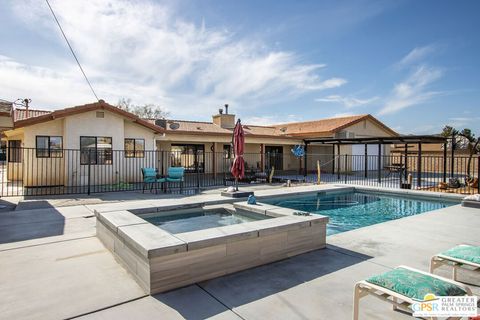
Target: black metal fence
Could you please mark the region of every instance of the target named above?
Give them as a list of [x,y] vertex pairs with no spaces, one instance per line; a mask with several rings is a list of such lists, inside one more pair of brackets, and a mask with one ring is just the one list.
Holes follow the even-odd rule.
[[[469,194],[478,193],[480,183],[478,177],[480,158],[477,154],[471,157],[461,156],[454,158],[439,156],[424,155],[420,157],[416,155],[387,155],[383,156],[341,155],[332,159],[330,171],[321,169],[320,181],[327,183],[341,183],[393,188],[397,188],[443,192]],[[305,181],[315,183],[318,179],[318,173],[307,167],[307,175]],[[307,155],[307,159],[311,156],[314,160],[318,155]],[[319,160],[320,168],[323,164]]]
[[[47,151],[43,149],[21,148],[6,148],[6,160],[0,160],[0,196],[58,195],[63,194],[86,194],[102,192],[143,190],[144,186],[141,168],[156,168],[159,177],[168,175],[168,167],[185,167],[184,181],[182,186],[178,183],[170,183],[167,189],[174,193],[182,190],[198,190],[209,187],[233,185],[234,180],[230,172],[233,156],[225,152],[205,152],[201,150],[196,152],[95,149],[74,150],[70,149]],[[245,176],[240,183],[298,182],[317,183],[319,178],[321,183],[343,183],[395,188],[404,188],[463,193],[478,193],[479,156],[447,158],[440,156],[399,156],[391,155],[381,156],[310,154],[298,159],[291,154],[272,153],[274,154],[246,153],[244,157],[246,170]]]

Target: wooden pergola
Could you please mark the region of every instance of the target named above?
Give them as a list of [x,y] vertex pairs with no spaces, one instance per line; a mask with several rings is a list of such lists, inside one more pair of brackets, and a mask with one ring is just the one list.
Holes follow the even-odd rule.
[[[377,169],[378,173],[377,174],[378,182],[381,182],[382,172],[381,163],[382,153],[381,155],[382,145],[403,144],[405,145],[404,165],[405,167],[403,171],[405,179],[407,179],[408,171],[407,162],[408,145],[414,144],[418,146],[417,175],[417,186],[421,188],[421,183],[422,163],[421,159],[422,155],[422,144],[443,144],[443,182],[446,182],[447,176],[447,148],[448,138],[437,135],[397,135],[399,136],[385,137],[374,137],[352,138],[318,138],[304,139],[306,154],[309,145],[332,145],[333,149],[333,170],[335,170],[335,147],[336,145],[338,155],[340,155],[340,145],[365,145],[365,165],[364,163],[365,178],[367,178],[368,166],[368,154],[367,145],[378,145]],[[453,173],[454,169],[454,151],[452,147],[451,173]],[[305,174],[306,176],[307,157],[304,158]],[[400,174],[400,184],[402,179]]]

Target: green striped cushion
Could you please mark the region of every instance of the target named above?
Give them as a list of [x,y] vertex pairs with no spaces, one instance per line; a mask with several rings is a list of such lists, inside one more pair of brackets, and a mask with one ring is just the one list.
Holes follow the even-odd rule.
[[480,264],[480,246],[460,245],[441,253],[443,255],[450,257],[467,261],[478,264]]
[[425,274],[400,267],[372,277],[365,281],[385,288],[415,300],[423,300],[425,295],[430,293],[439,296],[459,296],[467,294],[463,289],[455,285]]

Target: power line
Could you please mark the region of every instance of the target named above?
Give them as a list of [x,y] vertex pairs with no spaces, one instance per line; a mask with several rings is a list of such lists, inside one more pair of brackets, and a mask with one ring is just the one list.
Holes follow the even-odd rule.
[[83,75],[87,83],[96,99],[97,100],[99,100],[97,95],[94,90],[89,80],[80,63],[75,53],[62,28],[48,0],[45,0],[60,30],[67,44]]

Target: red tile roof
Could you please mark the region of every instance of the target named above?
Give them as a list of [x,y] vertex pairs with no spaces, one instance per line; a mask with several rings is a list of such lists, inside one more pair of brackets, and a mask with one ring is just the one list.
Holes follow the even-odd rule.
[[22,120],[39,116],[51,113],[53,111],[47,110],[28,109],[28,116],[25,108],[15,108],[14,113],[14,119],[15,121]]
[[[211,122],[190,121],[180,120],[167,120],[166,133],[204,134],[232,135],[233,129],[223,128]],[[275,127],[267,126],[260,126],[244,124],[243,127],[246,135],[269,137],[278,137],[282,136],[288,138],[288,136],[282,135]]]
[[[375,123],[392,135],[397,135],[397,133],[372,116],[368,114],[362,115],[343,117],[325,119],[309,121],[287,123],[268,126],[262,126],[243,124],[246,135],[285,137],[305,138],[319,136],[331,135],[363,120],[368,119]],[[167,120],[167,125],[166,132],[175,132],[189,134],[232,134],[232,129],[225,129],[211,122],[204,122],[177,120]],[[176,128],[170,125],[177,124]]]
[[100,99],[98,102],[57,110],[33,117],[31,117],[21,120],[16,120],[14,124],[14,128],[18,128],[40,123],[46,122],[54,119],[61,118],[71,115],[77,114],[100,109],[109,111],[120,115],[138,124],[148,128],[154,131],[154,132],[161,133],[165,131],[164,129],[149,122],[149,121],[142,119],[135,115],[129,112],[123,110],[117,107],[111,105]]
[[286,123],[275,125],[275,127],[285,134],[293,136],[309,137],[317,135],[333,134],[342,130],[345,128],[367,119],[368,119],[375,123],[386,131],[393,135],[397,135],[398,134],[370,114],[366,114],[364,115],[360,115],[323,119],[310,121]]
[[[30,109],[27,118],[26,110],[21,108],[15,109],[15,128],[22,127],[55,119],[74,114],[81,113],[97,109],[103,109],[120,114],[125,117],[156,132],[195,134],[228,135],[232,135],[232,129],[223,128],[211,122],[190,121],[180,120],[167,120],[165,129],[155,124],[155,120],[149,119],[150,120],[142,119],[135,115],[104,102],[105,101],[101,100],[98,102],[54,111]],[[247,136],[293,138],[298,139],[331,135],[359,122],[368,119],[375,123],[391,135],[396,135],[398,134],[370,114],[365,115],[360,115],[325,119],[310,121],[286,123],[268,126],[261,126],[244,124],[244,130]]]

